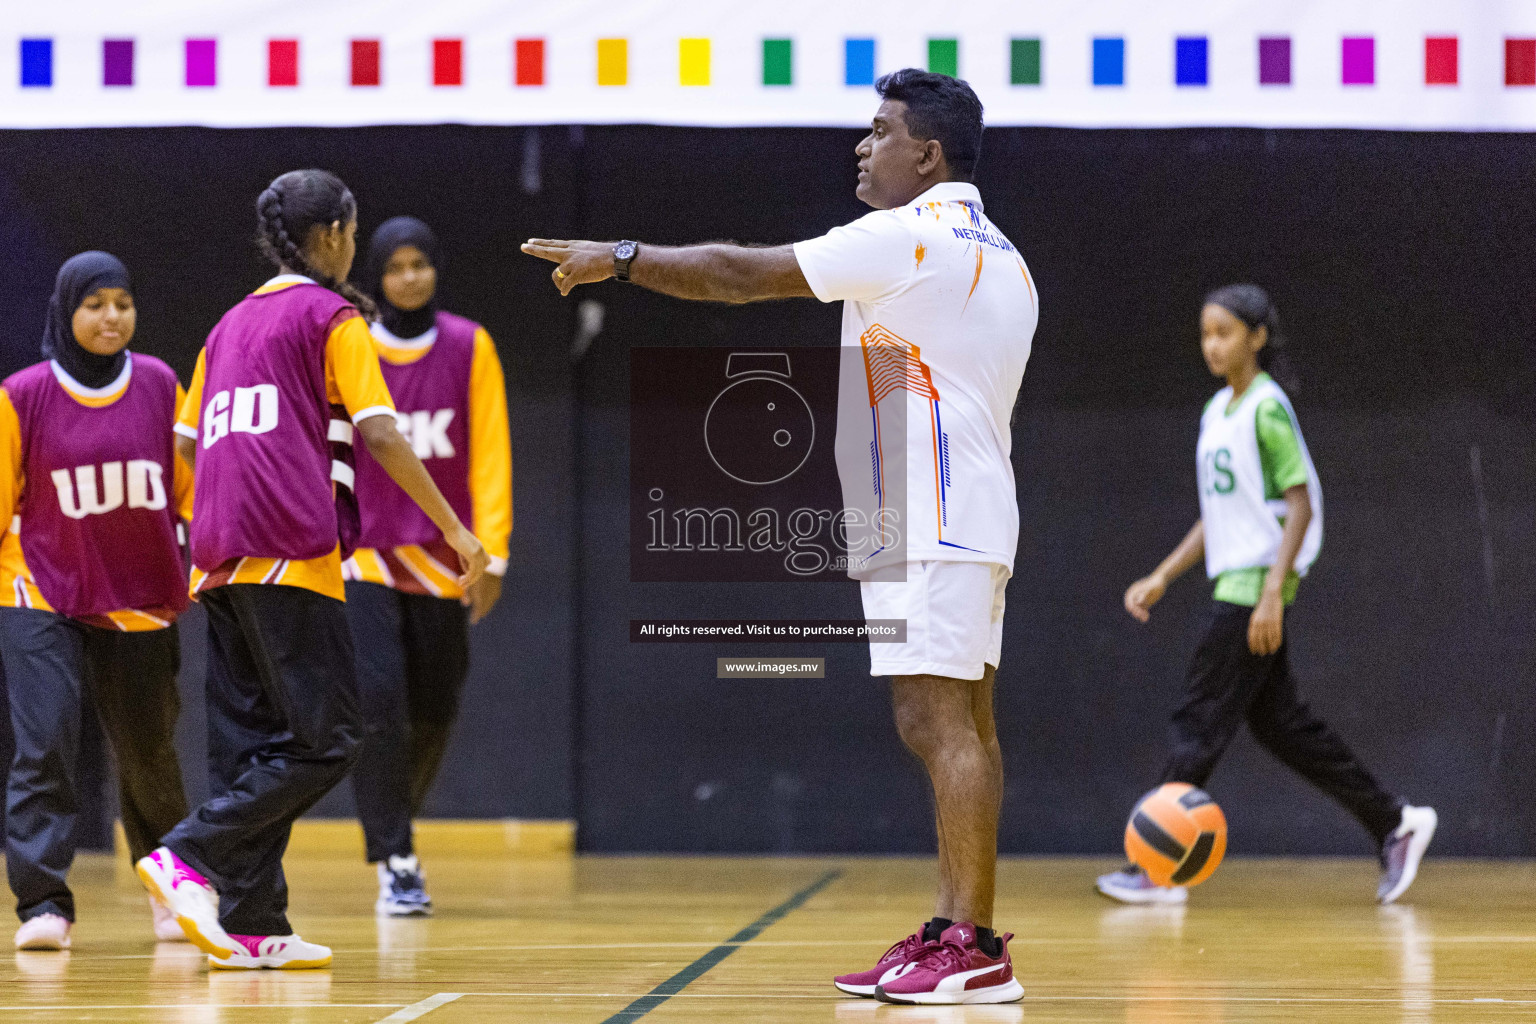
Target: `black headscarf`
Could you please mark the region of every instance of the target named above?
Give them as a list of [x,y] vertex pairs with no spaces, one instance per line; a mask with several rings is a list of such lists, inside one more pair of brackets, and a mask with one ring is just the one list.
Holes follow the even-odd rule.
[[72,325],[73,315],[87,297],[101,288],[121,288],[132,292],[128,269],[115,257],[102,251],[87,251],[74,256],[64,263],[58,272],[54,291],[50,299],[41,349],[43,356],[57,361],[72,378],[88,388],[101,388],[110,385],[122,371],[127,359],[127,346],[111,357],[87,352],[76,340]]
[[377,228],[371,237],[364,270],[364,287],[378,305],[381,323],[391,334],[403,339],[419,337],[434,326],[437,309],[436,292],[421,309],[407,311],[401,310],[389,303],[384,293],[382,280],[386,266],[396,251],[403,246],[413,246],[422,252],[434,268],[441,269],[440,253],[435,235],[423,221],[409,216],[399,216],[386,221]]

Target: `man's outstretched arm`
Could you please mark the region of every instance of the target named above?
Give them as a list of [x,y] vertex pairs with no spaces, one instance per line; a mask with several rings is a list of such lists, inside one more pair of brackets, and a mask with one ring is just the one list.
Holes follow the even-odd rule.
[[[724,243],[712,243],[680,247],[664,247],[643,243],[630,266],[630,281],[644,288],[680,299],[740,303],[795,297],[815,297],[799,265],[792,246],[756,248]],[[522,251],[557,264],[551,278],[564,296],[577,285],[599,282],[614,276],[613,242],[531,239],[522,245]]]

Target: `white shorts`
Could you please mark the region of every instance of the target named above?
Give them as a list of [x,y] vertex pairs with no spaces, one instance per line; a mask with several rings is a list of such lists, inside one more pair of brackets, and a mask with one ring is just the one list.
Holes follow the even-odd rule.
[[995,563],[948,561],[907,562],[905,582],[861,582],[861,594],[866,619],[898,619],[907,621],[906,643],[870,643],[872,676],[916,675],[925,674],[968,680],[982,679],[986,665],[997,666],[1000,660],[1005,588],[1011,574],[1009,568]]

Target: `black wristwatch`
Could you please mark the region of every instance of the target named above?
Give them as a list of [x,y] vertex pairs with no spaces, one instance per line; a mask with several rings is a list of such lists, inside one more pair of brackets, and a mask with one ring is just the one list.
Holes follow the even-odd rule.
[[630,280],[630,265],[637,256],[640,244],[631,240],[625,240],[617,243],[614,247],[614,277],[618,280],[626,282]]

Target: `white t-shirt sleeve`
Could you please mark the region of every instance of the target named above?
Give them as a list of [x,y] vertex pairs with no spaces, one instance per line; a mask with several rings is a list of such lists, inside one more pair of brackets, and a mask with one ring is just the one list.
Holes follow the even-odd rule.
[[849,224],[835,228],[823,236],[795,243],[793,250],[806,281],[817,298],[824,302],[847,300],[870,302],[888,299],[899,293],[910,283],[917,266],[915,237],[902,218],[903,210],[875,211]]

